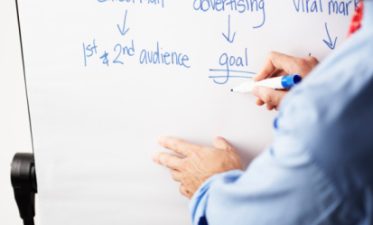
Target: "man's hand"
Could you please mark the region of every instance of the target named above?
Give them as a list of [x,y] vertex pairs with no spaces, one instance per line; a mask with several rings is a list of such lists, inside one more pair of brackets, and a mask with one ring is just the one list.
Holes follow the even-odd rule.
[[171,175],[175,181],[180,183],[180,193],[187,197],[191,198],[204,181],[213,175],[231,170],[243,169],[238,155],[232,146],[223,138],[219,137],[214,140],[213,147],[206,147],[192,144],[180,139],[170,137],[160,138],[160,145],[172,151],[174,153],[158,153],[154,158],[155,162],[170,169]]
[[[299,74],[304,78],[318,63],[317,59],[313,57],[300,58],[291,56],[276,52],[272,52],[269,56],[262,71],[255,76],[253,80],[258,81],[268,78],[285,75],[286,74]],[[266,104],[268,110],[277,109],[280,104],[282,99],[288,91],[278,90],[274,90],[270,88],[262,87],[254,87],[253,93],[257,98],[257,105],[261,106]]]

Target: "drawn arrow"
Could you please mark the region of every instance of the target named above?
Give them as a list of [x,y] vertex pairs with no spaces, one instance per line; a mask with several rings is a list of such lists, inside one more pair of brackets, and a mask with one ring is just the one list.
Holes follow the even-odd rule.
[[328,23],[325,23],[325,27],[328,38],[328,40],[323,39],[323,42],[332,50],[334,50],[335,49],[338,37],[335,37],[335,38],[333,41],[330,35],[329,30],[327,24]]
[[231,30],[231,22],[230,15],[228,15],[228,34],[222,33],[223,37],[230,43],[233,43],[236,35],[236,32],[233,33],[233,35],[232,37]]
[[126,25],[127,13],[127,9],[125,12],[123,24],[121,27],[118,23],[117,26],[117,27],[119,31],[122,36],[125,36],[126,34],[129,30],[129,28],[126,29]]

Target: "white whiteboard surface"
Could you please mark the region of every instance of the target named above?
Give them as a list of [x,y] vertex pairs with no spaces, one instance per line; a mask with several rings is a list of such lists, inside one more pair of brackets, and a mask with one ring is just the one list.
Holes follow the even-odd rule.
[[[153,164],[151,158],[155,152],[161,150],[157,143],[157,137],[164,135],[179,136],[197,143],[208,145],[215,136],[224,136],[239,149],[244,158],[261,151],[271,143],[273,114],[257,107],[253,96],[232,94],[229,90],[260,69],[268,53],[273,50],[301,56],[313,55],[321,59],[331,52],[335,42],[338,48],[346,35],[349,17],[354,10],[354,3],[343,5],[344,1],[338,1],[338,10],[327,1],[275,0],[222,1],[214,0],[124,0],[67,0],[63,1],[43,0],[19,0],[27,81],[33,130],[39,192],[41,225],[101,225],[105,224],[116,225],[128,224],[145,225],[183,225],[190,224],[187,202],[178,192],[178,187],[170,180],[168,171]],[[158,47],[164,62],[152,64],[144,55],[157,51]],[[233,65],[226,66],[226,55]],[[173,64],[170,54],[177,54]]]

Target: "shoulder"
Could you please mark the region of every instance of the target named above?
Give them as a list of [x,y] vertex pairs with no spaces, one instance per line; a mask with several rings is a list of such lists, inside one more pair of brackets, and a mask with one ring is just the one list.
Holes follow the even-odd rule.
[[[373,54],[373,33],[361,32],[349,40],[345,45],[335,52],[315,69],[303,83],[289,93],[280,109],[277,136],[277,142],[288,142],[294,147],[292,151],[309,155],[310,159],[332,183],[338,192],[349,204],[353,204],[355,210],[361,212],[365,211],[364,204],[372,203],[373,199],[365,197],[367,193],[372,193],[373,187],[373,174],[369,171],[373,171],[373,106],[372,102],[373,90],[373,64],[371,58]],[[277,145],[284,146],[280,143]]]

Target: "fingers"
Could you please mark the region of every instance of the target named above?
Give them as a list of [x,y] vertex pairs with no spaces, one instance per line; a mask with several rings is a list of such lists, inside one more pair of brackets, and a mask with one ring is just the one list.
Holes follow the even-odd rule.
[[278,76],[288,74],[299,74],[304,77],[318,64],[318,60],[314,57],[310,56],[303,58],[295,57],[287,55],[282,53],[276,52],[271,52],[268,57],[263,68],[254,78],[255,82],[261,80],[274,76]]
[[271,52],[269,55],[263,68],[254,78],[255,81],[257,81],[265,79],[272,76],[274,74],[279,72],[284,73],[279,71],[285,71],[285,73],[289,73],[291,69],[292,65],[291,65],[295,58],[291,56],[284,54],[276,52]]
[[172,155],[168,153],[165,153],[161,152],[163,153],[158,153],[158,154],[154,156],[153,160],[157,163],[166,167],[173,170],[179,170],[182,164],[182,159],[174,155]]
[[269,111],[274,110],[272,109],[277,109],[277,107],[273,105],[269,104],[266,105],[268,106],[266,106]]
[[[280,53],[276,52],[271,52],[269,55],[263,68],[254,78],[254,81],[259,81],[270,77],[277,76],[282,76],[288,74],[298,74],[304,77],[308,75],[318,63],[318,60],[314,57],[310,56],[303,58],[295,57]],[[258,106],[266,105],[267,109],[270,110],[277,109],[283,97],[286,93],[286,91],[273,90],[268,88],[258,87],[253,89],[253,94],[257,96],[258,98],[256,102]]]
[[182,179],[182,174],[181,172],[177,170],[171,169],[170,171],[172,179],[177,182],[180,182]]
[[214,140],[214,147],[205,147],[191,144],[180,139],[172,138],[163,138],[159,141],[161,145],[180,154],[174,155],[174,153],[159,153],[154,157],[154,161],[170,169],[172,179],[181,184],[180,191],[186,197],[191,198],[193,195],[203,183],[208,178],[216,174],[235,169],[243,169],[238,155],[230,144],[223,137],[219,137]]
[[218,149],[229,150],[233,149],[233,148],[224,138],[220,137],[216,137],[213,142],[213,147]]
[[267,104],[267,109],[270,110],[277,109],[282,99],[286,93],[286,91],[275,90],[270,88],[262,87],[258,86],[253,89],[253,94],[260,100],[257,100],[257,104],[259,105],[260,104],[262,105]]
[[304,70],[301,72],[300,73],[301,76],[304,77],[316,67],[319,63],[318,59],[312,56],[308,56],[307,58],[303,59],[302,63],[304,67],[307,67],[302,69]]
[[166,148],[179,154],[185,156],[189,156],[191,153],[200,149],[200,146],[192,144],[188,142],[181,139],[170,137],[163,137],[159,139],[159,144],[165,148]]
[[258,98],[256,102],[257,105],[260,106],[264,105],[266,103],[264,102],[260,99]]
[[190,199],[192,196],[191,192],[183,185],[180,185],[180,186],[179,190],[182,195]]

